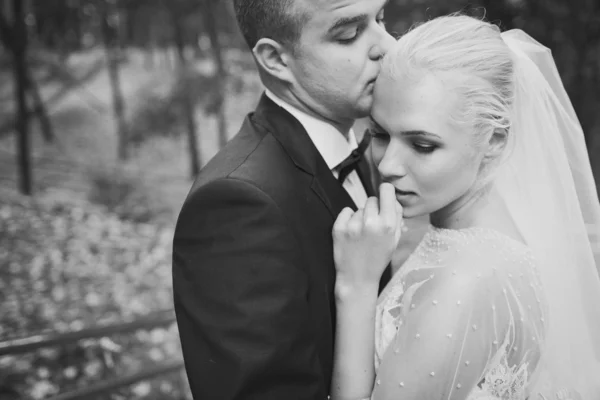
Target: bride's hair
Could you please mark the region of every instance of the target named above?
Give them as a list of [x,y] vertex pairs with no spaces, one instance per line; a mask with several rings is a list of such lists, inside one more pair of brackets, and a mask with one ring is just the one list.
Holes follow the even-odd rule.
[[[475,18],[457,14],[437,18],[417,25],[399,39],[384,59],[382,68],[387,70],[391,77],[402,75],[409,83],[418,84],[418,79],[425,73],[440,74],[448,78],[445,82],[449,82],[449,89],[459,95],[459,103],[455,113],[450,118],[460,126],[473,128],[475,149],[479,149],[481,145],[488,141],[493,131],[497,129],[508,131],[511,123],[510,112],[513,99],[513,60],[511,51],[502,39],[500,30],[497,26]],[[509,133],[506,141],[512,141]]]

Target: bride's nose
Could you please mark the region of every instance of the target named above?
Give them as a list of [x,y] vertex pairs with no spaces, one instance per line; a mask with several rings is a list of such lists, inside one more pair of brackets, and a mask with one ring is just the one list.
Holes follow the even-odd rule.
[[384,154],[377,167],[380,174],[385,180],[393,180],[398,179],[403,177],[407,175],[407,170],[402,159],[403,158],[394,148],[393,144],[391,142],[384,153]]

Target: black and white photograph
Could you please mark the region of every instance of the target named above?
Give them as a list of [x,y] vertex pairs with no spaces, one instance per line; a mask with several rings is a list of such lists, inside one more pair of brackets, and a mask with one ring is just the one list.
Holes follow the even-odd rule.
[[589,0],[0,0],[0,400],[600,400],[600,204],[596,177],[600,177],[600,1]]

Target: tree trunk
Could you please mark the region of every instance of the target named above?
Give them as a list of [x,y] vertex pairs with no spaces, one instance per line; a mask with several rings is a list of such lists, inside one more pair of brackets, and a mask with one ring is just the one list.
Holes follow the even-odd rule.
[[[190,174],[193,179],[200,171],[200,158],[198,150],[198,146],[196,133],[197,129],[194,113],[195,113],[195,108],[187,85],[184,85],[184,94],[183,99],[188,135],[188,146],[190,154]],[[183,37],[183,32],[181,28],[181,22],[177,10],[174,10],[175,4],[171,4],[170,9],[173,25],[174,39],[177,51],[179,64],[178,72],[183,79],[187,79],[188,75],[188,70],[187,61],[185,55],[185,49]]]
[[124,17],[126,23],[125,27],[126,37],[127,44],[136,46],[140,43],[137,38],[135,29],[136,23],[135,13],[132,9],[130,5],[126,5],[125,10],[125,19]]
[[217,85],[216,102],[217,102],[216,113],[218,125],[219,139],[220,147],[224,147],[228,140],[227,135],[227,124],[225,110],[226,75],[223,57],[223,51],[220,42],[216,22],[216,18],[213,0],[204,0],[205,9],[203,14],[205,21],[206,28],[211,44],[211,48],[213,52],[213,56],[217,67],[216,81]]
[[120,60],[119,53],[119,49],[116,43],[116,35],[114,31],[110,26],[108,20],[110,13],[107,4],[104,3],[102,17],[102,33],[107,61],[107,68],[112,91],[113,103],[113,110],[118,139],[118,156],[119,160],[123,161],[127,159],[129,155],[128,148],[128,136],[127,125],[125,119],[125,104],[120,84],[119,65]]
[[40,129],[45,142],[48,143],[52,143],[55,137],[52,125],[38,87],[31,74],[27,69],[26,71],[27,85],[28,91],[32,99],[33,103],[34,112],[37,116],[40,125]]
[[17,121],[18,147],[18,161],[20,173],[20,180],[19,184],[21,192],[26,195],[32,195],[32,189],[31,165],[30,154],[29,131],[29,118],[26,97],[27,86],[26,65],[27,37],[26,32],[24,8],[21,0],[13,0],[14,23],[13,33],[14,31],[13,54],[14,60],[13,64],[15,77],[15,95],[18,119]]
[[73,12],[73,19],[72,21],[74,34],[75,36],[75,41],[74,45],[76,50],[79,51],[83,48],[82,37],[83,37],[82,20],[81,22],[82,16],[82,12],[81,8],[77,7]]
[[116,29],[117,35],[117,47],[121,50],[121,54],[126,54],[127,48],[129,44],[128,31],[129,33],[128,26],[129,22],[128,18],[127,7],[122,5],[121,3],[117,3],[116,9],[119,15],[119,24]]
[[[26,78],[27,89],[31,94],[34,105],[35,112],[37,113],[40,123],[42,133],[44,138],[47,143],[53,141],[54,135],[50,121],[37,87],[28,68],[25,68],[24,73]],[[24,44],[15,39],[14,35],[16,34],[5,17],[1,8],[0,11],[0,43],[11,53],[15,54],[15,48]],[[14,122],[10,122],[11,129],[17,129],[17,118]],[[28,107],[26,107],[28,119],[30,114]],[[27,38],[27,30],[23,33]],[[26,60],[23,64],[26,65]]]

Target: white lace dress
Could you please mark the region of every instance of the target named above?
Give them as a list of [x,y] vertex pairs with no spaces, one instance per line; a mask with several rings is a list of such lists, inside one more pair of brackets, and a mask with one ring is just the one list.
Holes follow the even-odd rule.
[[483,399],[522,400],[528,397],[529,389],[536,379],[536,367],[539,361],[546,324],[544,317],[546,308],[536,263],[529,249],[523,244],[493,230],[480,228],[453,230],[432,228],[405,264],[394,276],[379,298],[376,319],[376,345],[375,364],[378,372],[372,399],[417,400],[467,400]]

